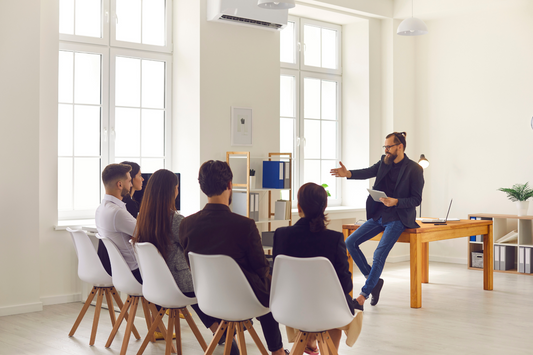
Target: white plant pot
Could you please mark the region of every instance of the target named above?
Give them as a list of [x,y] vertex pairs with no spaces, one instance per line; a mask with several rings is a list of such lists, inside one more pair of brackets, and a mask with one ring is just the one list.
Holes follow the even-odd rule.
[[527,214],[528,209],[529,205],[529,201],[517,201],[516,203],[518,211],[518,216],[526,216]]
[[250,176],[250,189],[255,189],[256,177],[257,176]]

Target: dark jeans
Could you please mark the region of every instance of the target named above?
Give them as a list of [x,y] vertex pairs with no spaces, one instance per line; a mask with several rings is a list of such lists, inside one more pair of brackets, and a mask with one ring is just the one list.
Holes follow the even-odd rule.
[[257,318],[260,322],[267,345],[268,350],[272,352],[279,350],[283,347],[283,343],[281,334],[279,328],[279,324],[273,317],[271,312]]
[[101,239],[99,239],[97,253],[102,264],[105,270],[108,274],[112,276],[112,274],[111,265],[108,253],[106,248],[105,245]]

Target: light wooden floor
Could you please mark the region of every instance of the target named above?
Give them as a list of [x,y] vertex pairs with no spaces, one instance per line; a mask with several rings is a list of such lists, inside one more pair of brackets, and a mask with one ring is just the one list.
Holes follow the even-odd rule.
[[[494,273],[494,291],[482,291],[482,272],[468,269],[460,264],[430,263],[430,284],[423,284],[423,309],[413,309],[409,308],[409,263],[386,264],[383,276],[385,283],[378,306],[372,307],[366,303],[362,334],[352,349],[341,342],[340,354],[506,354],[533,354],[533,276]],[[43,355],[51,354],[58,355],[77,354],[106,355],[119,354],[125,325],[123,325],[110,349],[105,349],[104,344],[111,329],[107,311],[101,315],[95,346],[88,346],[94,308],[90,308],[74,337],[70,339],[67,335],[81,307],[81,302],[46,307],[42,312],[0,317],[0,355],[36,354]],[[202,355],[202,351],[188,327],[182,323],[183,345],[184,355]],[[145,355],[164,354],[164,342],[148,345]],[[146,332],[143,318],[136,318],[136,325],[143,338]],[[250,355],[260,355],[247,334],[247,347]],[[132,340],[127,354],[135,354],[142,342]],[[210,332],[204,328],[194,315],[207,343],[211,338]],[[363,277],[357,274],[353,282],[357,291],[362,285]],[[222,355],[224,349],[219,346],[214,355]],[[262,338],[259,322],[255,321],[254,325]],[[282,327],[286,348],[292,346],[287,341]]]

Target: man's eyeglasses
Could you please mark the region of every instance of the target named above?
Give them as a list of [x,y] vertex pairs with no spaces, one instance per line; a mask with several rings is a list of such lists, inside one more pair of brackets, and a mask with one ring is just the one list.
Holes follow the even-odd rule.
[[399,142],[399,144],[387,145],[386,145],[382,147],[386,150],[391,150],[389,149],[400,144]]

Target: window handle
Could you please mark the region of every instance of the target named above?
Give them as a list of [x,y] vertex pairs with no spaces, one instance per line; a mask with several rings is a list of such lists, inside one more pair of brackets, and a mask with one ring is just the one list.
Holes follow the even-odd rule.
[[298,52],[301,52],[301,42],[299,42],[297,43],[298,47]]
[[300,137],[297,137],[296,140],[297,147],[301,146],[300,145]]
[[114,141],[116,137],[116,132],[114,128],[112,128],[111,131],[111,135],[113,139]]
[[118,16],[119,15],[115,14],[115,19],[117,26],[119,22]]

